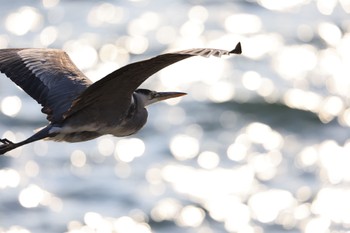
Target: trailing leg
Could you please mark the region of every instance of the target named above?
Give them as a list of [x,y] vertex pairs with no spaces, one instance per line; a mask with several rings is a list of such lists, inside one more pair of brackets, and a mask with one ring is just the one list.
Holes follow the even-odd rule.
[[5,153],[16,148],[29,143],[43,139],[47,137],[50,137],[49,130],[50,130],[52,126],[50,125],[47,126],[36,133],[27,139],[17,143],[14,143],[6,138],[2,139],[0,139],[0,142],[4,144],[0,145],[0,155]]

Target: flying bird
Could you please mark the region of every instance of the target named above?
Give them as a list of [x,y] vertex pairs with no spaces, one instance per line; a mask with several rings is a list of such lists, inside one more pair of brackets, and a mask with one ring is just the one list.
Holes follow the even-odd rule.
[[217,57],[233,54],[242,54],[241,45],[239,42],[234,49],[230,51],[209,48],[193,49],[163,54],[149,59],[129,64],[111,73],[93,84],[75,65],[64,51],[57,49],[33,48],[0,49],[0,71],[13,81],[42,106],[42,113],[47,115],[48,124],[30,137],[22,141],[15,143],[5,138],[0,139],[0,155],[21,146],[42,139],[47,139],[56,141],[77,142],[90,140],[106,134],[110,134],[118,137],[127,136],[135,133],[143,127],[147,120],[148,113],[145,107],[153,103],[160,101],[185,95],[187,93],[177,92],[159,92],[138,88],[145,80],[158,71],[174,63],[193,56],[199,56],[208,57],[212,55]]

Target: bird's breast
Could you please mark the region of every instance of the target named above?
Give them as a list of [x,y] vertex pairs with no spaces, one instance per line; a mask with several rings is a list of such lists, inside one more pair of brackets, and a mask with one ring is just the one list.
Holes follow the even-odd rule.
[[49,133],[54,136],[49,138],[50,140],[59,141],[74,142],[78,142],[90,140],[98,137],[102,135],[99,131],[99,127],[94,124],[90,124],[92,125],[87,125],[75,127],[69,126],[54,126],[50,129]]
[[59,141],[74,142],[78,142],[90,140],[101,136],[110,134],[114,136],[121,137],[130,135],[135,133],[141,128],[137,127],[131,127],[125,122],[121,122],[121,124],[115,125],[96,124],[96,123],[80,126],[72,126],[68,125],[62,126],[54,126],[50,129],[49,133],[54,136],[49,138],[50,140]]

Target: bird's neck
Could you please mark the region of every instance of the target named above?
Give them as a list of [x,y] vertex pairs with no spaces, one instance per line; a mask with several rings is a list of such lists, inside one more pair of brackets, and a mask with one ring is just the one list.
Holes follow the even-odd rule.
[[135,93],[133,93],[133,95],[131,97],[130,107],[129,108],[126,116],[127,120],[128,118],[132,118],[132,117],[135,113],[137,110],[139,103],[138,99]]
[[118,136],[124,136],[133,134],[143,127],[147,120],[147,116],[148,116],[147,112],[137,94],[134,93],[132,96],[130,106],[125,117],[121,123],[116,129],[116,131],[110,134],[112,134]]

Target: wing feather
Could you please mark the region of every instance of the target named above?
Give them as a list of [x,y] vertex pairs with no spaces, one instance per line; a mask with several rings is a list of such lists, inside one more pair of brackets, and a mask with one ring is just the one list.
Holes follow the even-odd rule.
[[57,122],[63,120],[63,114],[71,107],[72,101],[92,83],[73,63],[64,51],[56,49],[0,49],[0,71],[10,78],[14,82],[24,90],[30,96],[43,106],[43,112],[47,114],[50,121]]
[[105,122],[115,122],[118,117],[122,120],[130,105],[132,93],[149,77],[160,70],[174,63],[193,56],[201,56],[208,57],[212,55],[219,57],[223,55],[237,54],[241,54],[241,45],[239,42],[232,51],[205,48],[203,49],[193,49],[170,53],[163,54],[144,61],[136,62],[125,66],[109,74],[102,79],[96,82],[86,89],[73,103],[72,107],[65,115],[66,118],[71,116],[80,111],[87,109],[93,109],[96,111],[89,111],[89,116],[92,118],[98,118],[98,116],[93,116],[90,114],[99,114],[104,113],[103,117]]

